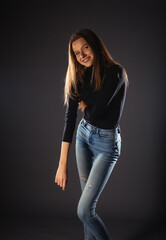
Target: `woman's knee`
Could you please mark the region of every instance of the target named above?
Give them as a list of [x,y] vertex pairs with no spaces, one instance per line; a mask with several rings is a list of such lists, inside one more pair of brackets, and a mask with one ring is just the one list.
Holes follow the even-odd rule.
[[77,214],[80,219],[80,220],[85,221],[88,217],[89,213],[88,215],[89,210],[88,209],[86,206],[86,204],[82,203],[84,202],[79,201],[77,209]]

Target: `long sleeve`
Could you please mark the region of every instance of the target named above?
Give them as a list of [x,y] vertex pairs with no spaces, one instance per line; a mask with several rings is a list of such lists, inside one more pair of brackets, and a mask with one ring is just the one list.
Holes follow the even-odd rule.
[[66,142],[70,142],[71,144],[73,136],[73,135],[75,128],[77,116],[78,102],[77,100],[74,100],[68,96],[68,104],[66,109],[65,118],[65,122],[64,129],[62,137],[62,141]]
[[87,106],[84,111],[84,114],[86,119],[90,119],[91,121],[95,121],[102,116],[109,106],[111,102],[118,92],[122,86],[123,85],[124,85],[126,80],[126,76],[123,68],[122,67],[118,67],[118,72],[116,68],[111,74],[108,74],[107,78],[104,83],[98,95],[97,101],[95,103],[87,105]]

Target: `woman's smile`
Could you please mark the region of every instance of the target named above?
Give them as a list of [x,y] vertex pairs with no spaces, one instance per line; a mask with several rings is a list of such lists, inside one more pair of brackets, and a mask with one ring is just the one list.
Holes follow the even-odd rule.
[[91,57],[88,57],[84,59],[83,62],[86,63],[89,61]]

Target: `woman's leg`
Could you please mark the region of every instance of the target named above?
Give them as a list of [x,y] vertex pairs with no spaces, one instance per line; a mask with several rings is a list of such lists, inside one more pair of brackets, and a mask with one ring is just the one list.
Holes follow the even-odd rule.
[[[103,222],[97,214],[95,210],[99,197],[107,182],[115,164],[116,163],[114,159],[111,159],[109,155],[103,154],[99,154],[94,160],[89,176],[87,180],[83,191],[78,205],[78,215],[81,220],[89,231],[87,231],[87,236],[86,240],[96,239],[99,240],[110,240],[111,238]],[[93,238],[90,237],[93,236]]]
[[[93,156],[92,152],[89,150],[87,146],[85,146],[85,143],[80,143],[77,139],[76,142],[76,155],[78,171],[80,180],[81,190],[83,191],[85,187],[87,180],[89,176],[90,171],[91,171]],[[93,235],[89,229],[87,227],[85,223],[84,226],[84,230],[85,240],[95,240],[94,236]]]
[[81,130],[81,135],[80,133],[80,128],[77,135],[76,146],[76,153],[78,169],[81,183],[82,193],[78,206],[78,215],[81,220],[84,224],[85,228],[85,234],[86,240],[90,240],[94,239],[101,240],[110,240],[111,238],[104,224],[95,211],[97,202],[101,193],[105,186],[120,154],[121,140],[119,132],[115,134],[110,133],[106,135],[104,131],[101,131],[101,137],[94,128],[91,133],[85,134],[86,130],[85,128]]

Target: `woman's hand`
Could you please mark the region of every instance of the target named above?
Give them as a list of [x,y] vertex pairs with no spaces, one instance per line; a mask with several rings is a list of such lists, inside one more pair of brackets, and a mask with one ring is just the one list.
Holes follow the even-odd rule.
[[57,185],[61,187],[64,192],[67,183],[68,177],[67,168],[62,166],[59,166],[56,173],[55,179],[55,183],[57,183]]
[[63,142],[62,140],[61,149],[61,153],[60,157],[59,164],[55,177],[55,183],[61,187],[64,192],[67,182],[68,178],[67,165],[69,149],[70,147],[70,143],[68,142]]
[[83,113],[84,111],[84,109],[88,106],[83,102],[85,101],[80,101],[80,107],[82,111]]

